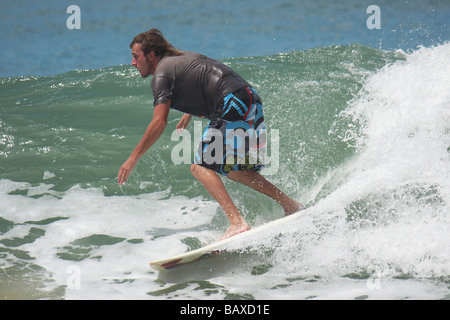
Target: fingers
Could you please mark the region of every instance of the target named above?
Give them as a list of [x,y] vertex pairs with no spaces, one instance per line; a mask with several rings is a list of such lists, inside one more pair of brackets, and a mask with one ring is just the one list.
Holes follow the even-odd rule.
[[180,134],[182,131],[183,129],[184,131],[185,127],[182,122],[184,120],[182,120],[177,124],[176,129],[178,134]]
[[192,116],[187,114],[184,114],[181,119],[177,125],[176,128],[177,132],[180,133],[185,129],[186,129],[190,121]]
[[178,123],[176,127],[177,133],[179,133],[179,134],[186,128],[188,124],[185,120],[181,119],[179,123]]
[[130,174],[132,170],[133,169],[129,169],[124,163],[120,169],[118,175],[118,181],[119,185],[121,185],[127,181]]
[[137,160],[133,159],[130,157],[121,167],[118,174],[118,181],[119,185],[121,185],[126,182],[129,176],[136,165],[137,164]]
[[118,177],[118,181],[119,185],[121,185],[127,181],[129,175],[129,171],[126,169],[122,167],[121,168],[119,171]]

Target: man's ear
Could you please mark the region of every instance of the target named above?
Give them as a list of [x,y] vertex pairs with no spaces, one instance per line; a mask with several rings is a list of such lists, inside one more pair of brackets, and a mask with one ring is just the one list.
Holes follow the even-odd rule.
[[150,51],[146,56],[147,59],[149,60],[153,60],[155,57],[155,53],[154,51]]

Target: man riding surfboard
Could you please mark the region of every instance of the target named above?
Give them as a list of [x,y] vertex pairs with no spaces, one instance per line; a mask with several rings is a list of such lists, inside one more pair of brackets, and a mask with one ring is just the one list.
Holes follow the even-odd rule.
[[185,129],[193,116],[208,118],[210,121],[203,135],[191,169],[192,174],[200,182],[219,204],[229,219],[230,225],[221,240],[251,229],[231,199],[219,175],[225,176],[229,179],[246,185],[272,198],[282,206],[287,216],[303,208],[301,204],[293,200],[262,176],[259,172],[263,167],[263,154],[265,146],[265,127],[261,99],[251,85],[229,67],[218,61],[194,52],[183,52],[176,49],[166,40],[158,29],[152,29],[136,36],[130,44],[133,58],[132,63],[139,71],[143,78],[153,75],[151,86],[154,98],[154,111],[153,118],[140,141],[125,163],[121,167],[118,174],[118,182],[121,186],[126,181],[140,158],[159,138],[165,129],[170,109],[175,109],[184,113],[176,128],[180,130]]

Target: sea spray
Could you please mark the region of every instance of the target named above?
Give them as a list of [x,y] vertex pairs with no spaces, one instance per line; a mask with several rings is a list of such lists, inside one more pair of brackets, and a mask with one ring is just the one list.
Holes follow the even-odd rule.
[[448,62],[450,55],[450,44],[421,49],[408,56],[406,60],[387,65],[367,79],[358,97],[348,103],[348,107],[339,116],[350,120],[346,134],[349,144],[358,150],[356,154],[334,172],[339,178],[321,184],[328,194],[320,199],[308,216],[298,220],[298,224],[289,229],[289,234],[279,247],[276,260],[281,267],[276,271],[288,270],[303,277],[318,275],[330,277],[340,276],[355,279],[371,279],[376,271],[385,286],[395,279],[447,279],[450,272],[450,238],[447,231],[450,226],[450,159],[448,147],[450,143],[450,70]]

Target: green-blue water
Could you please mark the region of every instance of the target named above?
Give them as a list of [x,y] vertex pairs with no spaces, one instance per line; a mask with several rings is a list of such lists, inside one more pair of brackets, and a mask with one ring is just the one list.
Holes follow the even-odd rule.
[[[55,176],[45,180],[54,184],[53,191],[65,191],[75,185],[103,188],[107,195],[161,191],[171,188],[173,193],[193,196],[199,193],[196,189],[186,191],[186,185],[192,185],[192,178],[187,165],[173,164],[172,149],[179,144],[179,140],[172,141],[172,134],[181,115],[177,110],[171,112],[167,129],[162,139],[142,161],[127,187],[120,189],[115,178],[119,167],[135,147],[152,117],[153,99],[150,87],[150,79],[142,80],[132,66],[119,66],[98,70],[76,71],[52,77],[17,77],[2,80],[2,157],[2,167],[7,175],[1,177],[38,184],[42,182],[43,172],[48,170]],[[388,63],[404,58],[402,54],[387,53],[362,46],[353,45],[342,47],[332,47],[271,56],[228,59],[224,61],[250,82],[262,96],[270,134],[272,129],[279,131],[279,167],[274,179],[284,179],[296,177],[304,188],[315,183],[316,179],[341,163],[355,152],[339,136],[344,133],[346,124],[336,120],[336,116],[346,108],[348,101],[358,93],[366,76]],[[194,141],[194,121],[188,129],[191,136],[191,153],[197,149],[198,141]],[[155,182],[143,189],[141,184],[144,179]],[[329,134],[331,127],[341,132]]]
[[[133,68],[127,65],[69,72],[53,76],[25,76],[0,79],[0,297],[87,299],[103,298],[108,299],[262,299],[447,298],[450,269],[449,226],[450,184],[449,156],[450,136],[450,72],[449,68],[450,46],[446,43],[406,54],[400,51],[384,51],[360,45],[331,46],[276,55],[234,58],[222,60],[251,82],[262,98],[269,135],[277,132],[279,139],[268,144],[273,161],[265,172],[268,178],[292,197],[312,208],[295,223],[260,236],[249,243],[241,244],[227,255],[206,260],[195,267],[167,274],[154,273],[148,266],[149,261],[186,251],[217,240],[227,227],[225,215],[190,173],[189,164],[174,164],[172,152],[179,142],[171,137],[181,114],[173,110],[163,136],[141,160],[127,183],[120,188],[117,184],[117,172],[139,140],[152,117],[152,98],[149,79],[143,80]],[[282,209],[263,196],[226,180],[232,196],[250,224],[255,226],[282,216]],[[195,122],[189,128],[192,150],[196,150]]]

